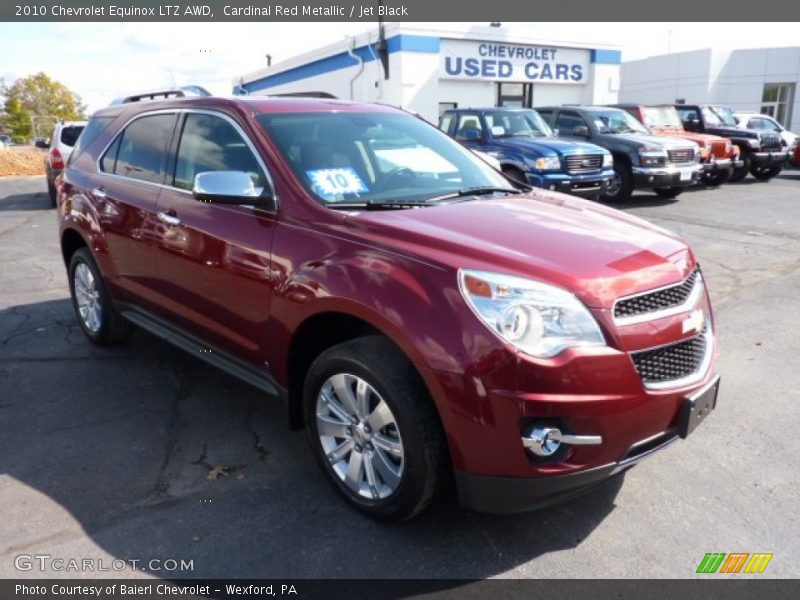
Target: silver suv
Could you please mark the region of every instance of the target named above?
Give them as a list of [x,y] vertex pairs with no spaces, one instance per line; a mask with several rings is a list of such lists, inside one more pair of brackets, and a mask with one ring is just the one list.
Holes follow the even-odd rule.
[[56,126],[49,142],[46,146],[49,150],[44,161],[47,179],[48,190],[52,206],[56,207],[56,195],[55,178],[63,171],[78,138],[86,125],[86,121],[60,121]]

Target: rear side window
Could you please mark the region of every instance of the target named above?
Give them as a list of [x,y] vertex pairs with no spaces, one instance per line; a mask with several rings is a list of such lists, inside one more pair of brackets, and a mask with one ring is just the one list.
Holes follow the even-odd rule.
[[449,133],[453,118],[453,113],[446,113],[442,118],[440,123],[439,128],[445,132]]
[[130,123],[109,148],[101,161],[103,171],[126,177],[157,183],[163,183],[168,146],[173,133],[175,116],[171,114],[160,114],[141,117]]
[[700,116],[699,111],[695,108],[686,108],[676,107],[681,119],[685,123],[694,119],[699,120]]
[[114,117],[109,116],[105,117],[93,117],[83,130],[80,136],[76,136],[76,140],[73,144],[74,148],[69,160],[69,165],[88,148],[97,138],[113,121]]
[[561,135],[571,135],[574,129],[577,127],[586,125],[585,121],[578,113],[570,111],[566,112],[562,111],[558,115],[556,122],[556,127]]
[[250,175],[256,188],[263,188],[266,182],[264,174],[255,156],[243,137],[226,119],[212,115],[191,113],[186,116],[177,156],[174,185],[179,188],[192,190],[196,174],[213,171],[241,171]]
[[61,129],[60,140],[61,143],[68,146],[73,147],[76,143],[80,135],[84,128],[84,126],[66,126]]

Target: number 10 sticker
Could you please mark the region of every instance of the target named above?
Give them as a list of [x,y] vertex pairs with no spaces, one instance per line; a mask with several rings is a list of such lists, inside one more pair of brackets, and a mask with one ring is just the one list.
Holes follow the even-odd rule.
[[310,170],[306,172],[312,183],[315,191],[321,195],[330,196],[368,192],[368,188],[353,168],[337,168]]

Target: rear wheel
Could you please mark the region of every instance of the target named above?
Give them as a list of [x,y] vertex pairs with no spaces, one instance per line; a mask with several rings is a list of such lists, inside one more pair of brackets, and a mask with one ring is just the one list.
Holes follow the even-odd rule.
[[95,344],[108,345],[119,343],[128,338],[132,326],[117,312],[105,287],[102,276],[88,248],[81,248],[74,253],[70,262],[69,273],[70,290],[74,309],[80,326],[86,336]]
[[606,201],[613,202],[623,202],[629,200],[632,194],[633,190],[632,178],[630,170],[625,164],[620,164],[614,163],[614,172],[606,189],[602,196]]
[[664,187],[662,188],[654,188],[655,193],[662,198],[673,199],[680,195],[684,190],[684,188],[674,187]]
[[349,503],[368,515],[384,520],[398,520],[410,518],[424,509],[442,489],[448,478],[447,450],[437,413],[421,379],[405,356],[387,339],[381,336],[365,336],[335,346],[322,353],[309,368],[304,387],[304,410],[307,429],[315,457],[336,489]]
[[751,167],[750,172],[753,176],[755,178],[761,181],[767,181],[772,178],[778,175],[783,169],[783,165],[777,165],[779,166],[767,167],[757,167],[755,166]]
[[729,182],[736,183],[744,180],[747,175],[750,171],[751,161],[749,157],[743,156],[742,158],[743,162],[743,166],[738,168],[734,169],[729,179]]
[[48,179],[47,183],[48,189],[48,195],[50,199],[51,207],[55,207],[57,203],[57,191],[55,186],[53,182]]

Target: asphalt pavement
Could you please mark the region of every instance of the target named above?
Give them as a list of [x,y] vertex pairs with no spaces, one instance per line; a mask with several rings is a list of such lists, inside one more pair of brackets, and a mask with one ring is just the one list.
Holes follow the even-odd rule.
[[[141,331],[126,345],[109,349],[93,347],[81,334],[69,303],[67,282],[58,244],[55,211],[49,207],[44,177],[0,178],[0,577],[92,576],[312,578],[505,578],[576,577],[691,578],[706,552],[770,552],[775,554],[763,577],[797,577],[800,560],[800,434],[800,171],[789,171],[769,183],[747,181],[715,189],[686,192],[674,202],[641,193],[621,208],[677,232],[692,244],[701,262],[714,303],[721,358],[722,386],[717,410],[687,440],[677,443],[596,491],[553,508],[517,516],[479,515],[460,508],[449,498],[411,522],[385,526],[349,510],[324,480],[309,452],[304,433],[288,432],[283,408],[251,388]],[[68,570],[72,559],[90,560],[96,571]]]

